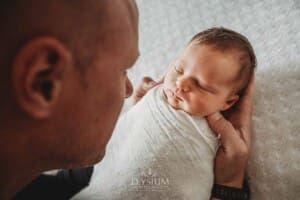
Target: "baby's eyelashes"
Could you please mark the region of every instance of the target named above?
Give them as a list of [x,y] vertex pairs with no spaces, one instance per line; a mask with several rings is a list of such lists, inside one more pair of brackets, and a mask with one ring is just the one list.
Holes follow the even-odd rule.
[[195,85],[201,88],[202,88],[200,82],[199,84],[198,80],[195,79],[194,81]]
[[193,79],[194,85],[199,88],[202,89],[204,89],[197,79]]
[[211,92],[211,91],[204,87],[203,86],[196,78],[194,79],[193,80],[193,81],[196,87],[203,91],[207,92]]
[[174,68],[174,69],[177,73],[182,74],[184,73],[183,69],[175,65]]

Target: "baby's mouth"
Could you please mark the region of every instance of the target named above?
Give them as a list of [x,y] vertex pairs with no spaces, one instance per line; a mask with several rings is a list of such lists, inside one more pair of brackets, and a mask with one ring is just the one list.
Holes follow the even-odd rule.
[[178,101],[183,101],[183,99],[176,94],[176,93],[171,90],[172,89],[167,88],[165,92],[165,93],[169,93],[165,95],[167,96],[166,97],[170,96],[171,97]]

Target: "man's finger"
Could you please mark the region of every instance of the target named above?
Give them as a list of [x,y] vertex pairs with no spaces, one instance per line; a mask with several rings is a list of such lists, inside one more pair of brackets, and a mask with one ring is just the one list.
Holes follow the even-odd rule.
[[134,91],[133,97],[135,102],[139,101],[148,91],[149,90],[153,87],[158,84],[158,83],[153,80],[152,78],[148,77],[144,77],[141,82],[140,82],[138,86]]
[[144,96],[145,93],[147,93],[147,91],[153,87],[156,83],[157,82],[153,81],[153,79],[149,77],[143,77],[142,81],[140,83],[136,89],[135,92],[136,90],[136,95],[141,98],[143,96]]
[[242,136],[248,147],[250,147],[251,143],[252,125],[252,121],[253,103],[254,83],[254,73],[253,73],[250,80],[245,92],[244,96],[242,98],[239,105],[238,106],[236,112],[239,112],[239,123],[237,123],[241,131]]
[[143,77],[142,82],[141,84],[144,91],[146,91],[150,89],[156,85],[158,83],[156,82],[151,78],[149,77]]
[[254,73],[252,73],[252,74],[246,89],[245,92],[240,100],[236,109],[239,111],[244,113],[243,117],[244,116],[247,117],[248,120],[250,120],[252,115],[252,104],[253,100],[254,86]]
[[209,125],[216,135],[218,135],[220,134],[222,146],[230,146],[230,143],[234,140],[236,139],[236,134],[232,134],[236,131],[235,130],[231,123],[226,120],[222,115],[221,113],[217,112],[213,114],[206,117]]
[[253,96],[254,90],[254,86],[255,78],[254,71],[253,71],[250,78],[248,85],[245,91],[245,95],[249,96],[251,99]]

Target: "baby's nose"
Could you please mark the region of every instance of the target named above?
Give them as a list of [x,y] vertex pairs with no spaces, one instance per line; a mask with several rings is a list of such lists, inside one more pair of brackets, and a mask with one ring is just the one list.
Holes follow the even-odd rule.
[[181,77],[177,79],[176,82],[177,89],[175,90],[183,90],[181,91],[186,92],[190,91],[191,87],[191,79],[188,77]]

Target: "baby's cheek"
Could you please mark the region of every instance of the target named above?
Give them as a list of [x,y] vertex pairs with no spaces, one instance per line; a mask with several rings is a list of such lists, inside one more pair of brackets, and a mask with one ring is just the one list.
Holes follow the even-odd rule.
[[216,102],[211,98],[205,94],[201,94],[203,95],[198,95],[194,96],[191,102],[189,107],[190,107],[191,112],[197,113],[197,115],[203,116],[207,116],[207,115],[217,111],[216,110],[218,109],[218,105],[216,105]]
[[191,100],[189,101],[187,101],[187,106],[186,106],[189,112],[193,114],[198,113],[196,114],[203,113],[205,111],[205,107],[204,103],[202,99],[199,99],[199,97],[193,97],[189,99]]
[[170,88],[170,86],[169,82],[165,80],[163,83],[164,90],[165,89]]
[[168,76],[166,76],[164,80],[164,87],[166,88],[170,88],[170,89],[174,87],[172,87],[174,80],[172,77]]

